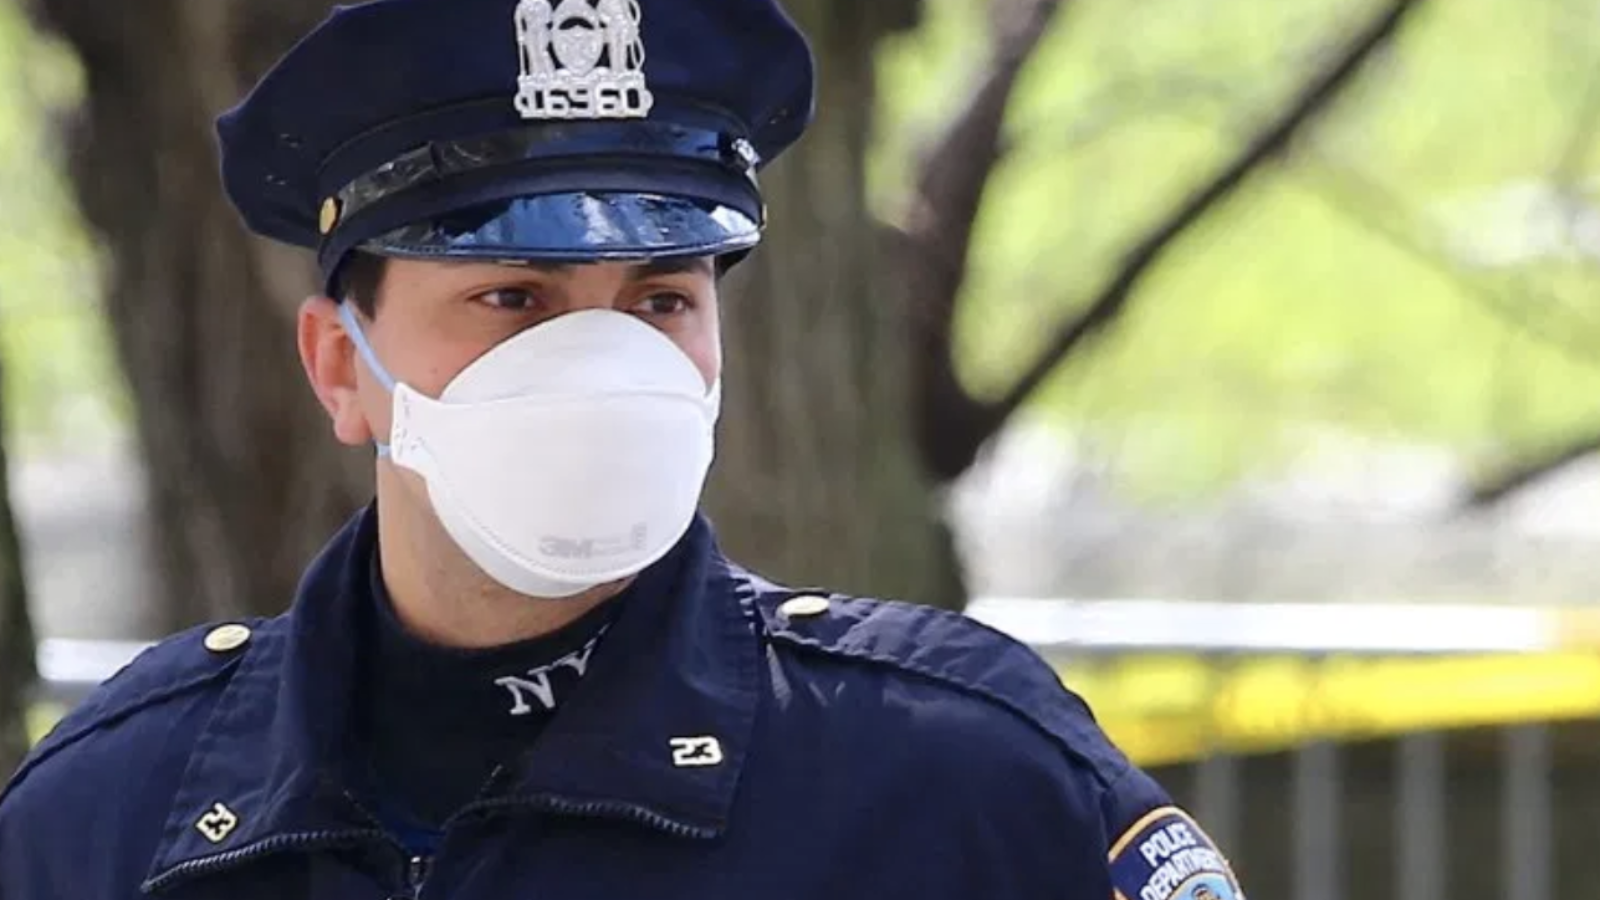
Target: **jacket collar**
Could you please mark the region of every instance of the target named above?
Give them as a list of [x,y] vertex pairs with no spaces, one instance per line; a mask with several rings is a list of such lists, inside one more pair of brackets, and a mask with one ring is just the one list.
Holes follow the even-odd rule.
[[[699,516],[667,563],[681,566],[674,589],[661,596],[631,597],[591,659],[589,673],[524,757],[511,766],[476,806],[484,811],[521,807],[559,814],[621,818],[681,837],[710,838],[723,833],[752,736],[760,695],[759,641],[751,587],[719,554],[709,523]],[[280,849],[378,840],[384,837],[349,792],[356,764],[347,735],[360,610],[367,601],[367,574],[376,539],[376,509],[369,506],[338,533],[309,568],[289,614],[259,630],[193,749],[146,886],[155,889],[187,876],[230,867]],[[197,825],[220,804],[237,822],[225,838],[213,843]]]

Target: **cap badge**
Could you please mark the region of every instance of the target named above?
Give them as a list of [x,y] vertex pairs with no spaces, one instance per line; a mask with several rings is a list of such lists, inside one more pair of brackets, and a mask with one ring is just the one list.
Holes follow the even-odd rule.
[[515,105],[524,119],[609,119],[644,118],[654,104],[643,74],[644,49],[640,36],[641,13],[638,0],[561,0],[552,7],[550,0],[520,0],[516,9],[516,28],[522,64]]

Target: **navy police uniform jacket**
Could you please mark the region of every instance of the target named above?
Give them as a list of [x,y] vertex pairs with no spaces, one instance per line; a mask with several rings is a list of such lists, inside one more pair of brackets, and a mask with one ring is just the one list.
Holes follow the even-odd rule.
[[211,628],[179,634],[143,654],[67,717],[33,752],[0,799],[0,900],[127,900],[146,895],[178,900],[379,900],[387,897],[744,900],[883,898],[1019,900],[1230,900],[1241,895],[1225,862],[1200,829],[1106,739],[1083,704],[1033,652],[962,616],[911,605],[796,593],[763,581],[723,559],[704,520],[687,537],[676,588],[626,606],[590,662],[589,677],[516,763],[496,774],[477,801],[454,816],[433,853],[416,857],[369,812],[349,786],[350,621],[375,544],[375,513],[368,509],[341,532],[312,566],[289,613],[206,640]]

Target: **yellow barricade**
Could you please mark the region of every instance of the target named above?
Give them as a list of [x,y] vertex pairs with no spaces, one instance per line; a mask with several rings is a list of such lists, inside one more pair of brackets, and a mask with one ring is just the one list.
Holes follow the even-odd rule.
[[1425,657],[1333,656],[1320,659],[1290,655],[1227,657],[1190,655],[1134,655],[1054,661],[1064,683],[1088,700],[1103,728],[1138,764],[1152,766],[1190,762],[1217,752],[1256,753],[1288,749],[1315,739],[1349,740],[1390,736],[1411,732],[1566,720],[1600,716],[1600,655],[1592,652]]

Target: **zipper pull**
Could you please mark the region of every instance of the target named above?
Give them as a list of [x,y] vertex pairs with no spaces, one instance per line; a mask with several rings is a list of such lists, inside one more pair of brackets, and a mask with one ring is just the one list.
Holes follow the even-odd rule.
[[420,896],[429,871],[430,859],[425,856],[414,856],[409,861],[407,867],[407,873],[408,893],[411,898],[416,898]]

